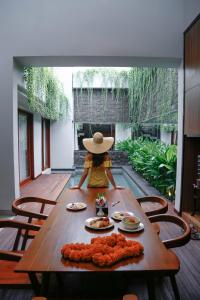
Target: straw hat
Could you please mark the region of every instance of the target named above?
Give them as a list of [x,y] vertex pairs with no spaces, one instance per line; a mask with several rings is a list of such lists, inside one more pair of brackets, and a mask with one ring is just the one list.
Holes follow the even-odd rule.
[[93,138],[87,138],[83,139],[83,144],[86,149],[90,152],[96,154],[100,154],[108,151],[112,146],[114,142],[114,138],[112,137],[103,137],[103,134],[99,132],[96,132],[93,136]]

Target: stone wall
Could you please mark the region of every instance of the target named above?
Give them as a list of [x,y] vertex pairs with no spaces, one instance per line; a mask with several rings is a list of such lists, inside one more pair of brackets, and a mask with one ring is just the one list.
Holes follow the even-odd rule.
[[[114,151],[109,151],[109,155],[110,155],[112,161],[112,165],[115,167],[120,166],[125,166],[129,164],[128,162],[128,158],[126,153],[122,151],[118,151],[116,150]],[[87,151],[83,150],[75,150],[74,153],[74,166],[83,166],[84,160],[85,154],[86,156]]]
[[123,123],[129,123],[129,106],[128,101],[127,92],[128,91],[124,90],[124,95],[118,99],[112,94],[112,90],[108,90],[107,100],[103,94],[102,89],[93,89],[93,93],[88,96],[88,89],[82,89],[82,91],[79,89],[73,89],[74,103],[74,121],[82,123],[94,123],[98,124],[103,123],[118,123],[116,122]]

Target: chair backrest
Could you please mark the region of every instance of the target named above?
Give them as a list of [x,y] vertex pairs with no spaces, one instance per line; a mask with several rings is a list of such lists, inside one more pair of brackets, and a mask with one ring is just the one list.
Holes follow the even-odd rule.
[[147,196],[143,197],[137,198],[137,200],[141,206],[142,203],[149,202],[156,203],[160,204],[160,207],[156,209],[148,211],[145,211],[145,213],[147,216],[151,216],[155,215],[162,214],[166,213],[168,209],[168,204],[167,200],[159,196]]
[[[30,218],[29,222],[31,222],[32,218],[42,219],[44,220],[49,216],[45,214],[44,213],[44,208],[46,204],[52,205],[56,205],[56,202],[48,199],[45,199],[37,197],[22,197],[13,201],[12,206],[12,211],[17,215],[25,216]],[[36,203],[40,203],[41,205],[40,211],[39,213],[31,211],[21,207],[23,204],[32,203],[30,202]]]
[[186,222],[181,218],[177,216],[166,214],[160,214],[162,215],[157,215],[149,217],[149,219],[152,223],[157,222],[169,222],[178,225],[183,230],[183,234],[182,234],[179,236],[171,239],[165,240],[162,241],[168,249],[169,248],[173,248],[182,246],[189,242],[190,238],[191,231],[190,227],[187,222]]

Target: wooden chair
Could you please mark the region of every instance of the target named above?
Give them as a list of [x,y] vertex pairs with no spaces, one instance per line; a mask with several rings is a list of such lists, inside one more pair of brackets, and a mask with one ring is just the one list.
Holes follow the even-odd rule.
[[[14,201],[12,205],[12,211],[17,215],[21,216],[28,217],[28,223],[32,223],[33,224],[42,226],[46,219],[47,219],[48,215],[44,213],[45,206],[46,204],[51,205],[56,205],[57,202],[50,200],[37,197],[24,197],[14,200]],[[22,232],[24,238],[22,246],[22,250],[24,250],[26,246],[27,240],[30,238],[34,238],[34,237],[37,233],[37,231],[31,230],[27,230]],[[28,203],[41,204],[40,210],[39,212],[31,211],[31,210],[26,208],[26,207]]]
[[183,233],[178,237],[173,238],[168,240],[164,240],[162,241],[166,248],[174,248],[182,246],[189,242],[190,238],[191,230],[189,225],[181,218],[174,215],[165,214],[161,215],[157,215],[149,217],[150,222],[154,223],[155,222],[169,222],[177,225],[182,229]]
[[[137,198],[137,200],[143,209],[144,209],[145,213],[148,217],[151,216],[155,215],[162,214],[166,213],[168,209],[168,203],[164,198],[156,196],[147,196],[143,197]],[[160,232],[160,228],[159,224],[155,223],[154,222],[153,227],[154,229],[157,234],[161,233]],[[141,205],[146,202],[146,207],[149,209],[145,209],[144,206]],[[153,208],[155,209],[152,209]]]
[[[147,203],[145,204],[149,203],[150,204],[145,206],[148,208],[148,210],[145,210],[145,214],[149,217],[150,216],[161,214],[163,214],[167,212],[168,208],[168,202],[164,198],[157,196],[144,196],[146,197],[141,197],[136,199],[143,208],[142,204]],[[149,209],[150,206],[150,211]]]
[[[190,238],[191,230],[189,225],[181,218],[177,216],[166,214],[160,214],[162,215],[157,215],[149,217],[150,222],[154,223],[155,222],[169,222],[177,225],[181,228],[182,232],[182,234],[177,237],[162,241],[168,250],[169,249],[183,246],[184,245],[189,242]],[[170,278],[171,282],[174,292],[176,299],[180,299],[180,297],[177,284],[176,282],[175,275],[171,275]]]
[[4,219],[5,220],[0,220],[0,228],[10,228],[17,229],[17,233],[12,250],[0,250],[0,288],[6,287],[7,288],[33,288],[33,287],[30,280],[28,275],[26,274],[13,272],[16,266],[18,261],[22,258],[24,251],[20,251],[18,250],[20,239],[21,232],[23,229],[26,230],[34,230],[38,231],[40,228],[40,226],[35,225],[17,221]]

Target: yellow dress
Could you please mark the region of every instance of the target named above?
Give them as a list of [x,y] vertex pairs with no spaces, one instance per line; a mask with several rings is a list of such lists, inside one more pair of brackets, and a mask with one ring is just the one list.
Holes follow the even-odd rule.
[[109,168],[112,167],[112,163],[108,154],[105,155],[103,163],[99,166],[97,167],[93,167],[92,154],[91,155],[90,153],[86,155],[84,164],[84,168],[89,169],[89,176],[88,183],[87,187],[108,187],[109,185],[109,181],[105,171],[105,168]]

